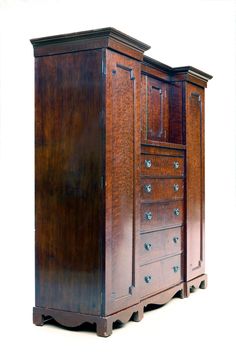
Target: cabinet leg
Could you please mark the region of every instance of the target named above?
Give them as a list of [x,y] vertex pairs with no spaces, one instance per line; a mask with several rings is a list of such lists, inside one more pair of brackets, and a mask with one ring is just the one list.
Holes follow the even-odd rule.
[[37,326],[43,326],[44,324],[44,316],[41,314],[34,311],[33,314],[33,323]]
[[185,297],[185,293],[183,288],[182,290],[179,291],[179,297],[182,299],[186,298]]
[[112,333],[113,322],[112,319],[108,319],[104,318],[103,319],[99,319],[97,323],[97,335],[103,337],[107,337],[111,335]]
[[207,279],[206,279],[202,281],[200,285],[201,290],[202,289],[206,289],[207,287]]
[[141,307],[138,311],[134,313],[132,319],[134,322],[138,322],[142,320],[144,312],[143,309],[143,307]]

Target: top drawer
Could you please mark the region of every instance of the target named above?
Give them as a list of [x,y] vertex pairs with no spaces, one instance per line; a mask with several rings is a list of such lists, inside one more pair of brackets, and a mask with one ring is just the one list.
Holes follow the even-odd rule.
[[175,176],[183,177],[184,175],[184,157],[174,156],[145,154],[141,154],[141,172],[143,176],[153,176],[158,177],[171,176]]

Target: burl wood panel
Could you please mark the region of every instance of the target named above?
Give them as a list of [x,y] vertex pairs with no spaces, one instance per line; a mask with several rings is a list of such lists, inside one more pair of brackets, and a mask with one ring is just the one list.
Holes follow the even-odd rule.
[[36,214],[36,306],[77,312],[96,315],[101,313],[101,260],[102,256],[101,239],[103,224],[103,192],[101,188],[101,178],[103,173],[102,160],[103,130],[102,103],[101,55],[98,50],[86,52],[36,58],[35,64],[36,85],[36,133],[35,142]]
[[[150,231],[173,226],[182,225],[184,221],[184,201],[168,201],[170,202],[152,203],[141,203],[141,231]],[[147,218],[149,214],[150,218]]]
[[140,251],[140,264],[144,264],[158,259],[159,258],[164,257],[168,255],[180,253],[183,248],[184,242],[183,231],[183,227],[175,227],[177,228],[172,228],[164,230],[152,232],[141,234]]
[[185,126],[184,116],[185,112],[185,105],[183,102],[183,83],[181,82],[172,82],[171,86],[170,87],[170,112],[169,135],[169,140],[173,143],[184,144],[186,143]]
[[140,89],[140,63],[115,53],[108,50],[106,60],[107,60],[106,115],[107,115],[106,124],[106,242],[107,247],[106,252],[107,257],[106,262],[106,299],[107,301],[106,314],[134,304],[138,299],[136,279],[137,275],[137,262],[136,239],[139,234],[138,221],[139,223],[139,207],[140,143],[139,101]]
[[142,117],[142,142],[145,142],[146,140],[159,141],[168,141],[169,135],[169,85],[164,82],[148,76],[146,75],[142,75],[141,83]]
[[161,260],[156,262],[141,266],[140,269],[140,283],[142,284],[141,291],[141,298],[146,296],[165,289],[181,282],[182,278],[182,266],[181,255],[177,255],[172,257]]
[[184,180],[180,178],[164,178],[141,178],[141,201],[157,201],[174,200],[183,199],[184,195]]
[[144,176],[163,177],[170,176],[179,177],[183,177],[184,175],[184,158],[181,156],[156,155],[151,154],[146,153],[148,154],[142,154],[141,157],[141,174]]
[[187,172],[187,177],[186,181],[187,189],[186,210],[187,238],[187,281],[204,273],[204,89],[201,88],[192,84],[186,83],[186,136],[187,152],[186,156]]

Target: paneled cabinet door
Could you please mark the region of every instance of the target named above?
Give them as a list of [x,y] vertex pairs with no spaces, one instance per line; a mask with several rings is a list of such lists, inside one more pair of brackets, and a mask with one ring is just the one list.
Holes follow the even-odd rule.
[[161,141],[168,141],[169,135],[169,84],[159,80],[153,78],[146,75],[142,75],[141,88],[142,112],[141,110],[142,120],[142,142],[145,142],[146,140]]
[[187,191],[186,206],[187,246],[187,281],[204,273],[204,90],[197,86],[187,83],[186,84],[186,133],[187,155],[186,153],[187,177],[186,183]]
[[106,274],[105,278],[106,284],[106,307],[105,312],[108,314],[134,304],[138,302],[137,283],[137,255],[138,251],[137,240],[139,233],[139,206],[140,144],[140,63],[119,54],[107,50],[106,61],[106,183]]

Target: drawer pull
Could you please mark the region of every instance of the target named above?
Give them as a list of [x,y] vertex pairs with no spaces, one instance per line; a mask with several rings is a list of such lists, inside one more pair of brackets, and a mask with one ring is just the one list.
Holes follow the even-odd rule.
[[151,275],[146,275],[144,278],[144,279],[146,283],[150,283],[152,279]]
[[174,161],[174,168],[177,169],[179,168],[179,162],[178,161]]
[[144,247],[147,251],[150,251],[152,248],[152,244],[150,243],[146,243],[145,242]]
[[175,273],[178,272],[180,267],[178,266],[173,266],[173,270]]
[[174,214],[177,216],[179,216],[180,212],[181,211],[177,208],[174,209]]
[[173,239],[173,242],[176,243],[179,241],[179,237],[177,236],[176,235]]
[[152,221],[152,213],[150,212],[146,212],[144,216],[145,216],[145,219],[150,221],[151,219]]
[[145,160],[145,166],[146,168],[150,168],[152,165],[151,160]]
[[174,184],[174,190],[176,193],[179,189],[179,185],[178,184]]
[[145,185],[144,188],[147,193],[150,193],[152,191],[152,187],[151,184],[147,184],[149,185]]

